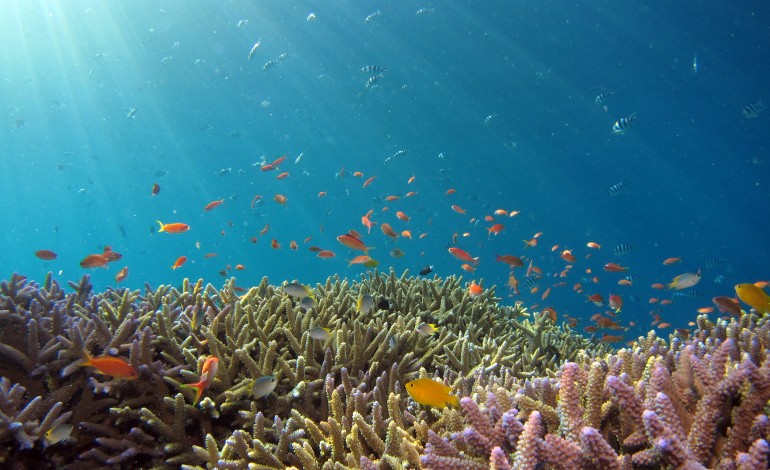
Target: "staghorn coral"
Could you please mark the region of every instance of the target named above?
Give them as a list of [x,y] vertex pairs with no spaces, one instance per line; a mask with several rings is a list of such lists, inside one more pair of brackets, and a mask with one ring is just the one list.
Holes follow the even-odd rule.
[[[41,286],[17,275],[0,285],[0,435],[3,459],[43,468],[52,463],[73,468],[108,466],[155,468],[418,468],[437,458],[443,468],[508,468],[531,465],[561,468],[568,464],[633,466],[632,456],[654,466],[674,465],[676,457],[701,462],[709,445],[717,446],[706,466],[723,461],[739,469],[767,458],[768,419],[766,414],[768,325],[746,315],[738,322],[712,324],[703,318],[689,342],[675,337],[670,345],[653,335],[640,339],[634,348],[610,355],[608,346],[594,344],[537,312],[499,305],[493,289],[472,300],[456,277],[425,279],[374,272],[354,282],[334,277],[315,287],[317,306],[307,311],[266,278],[241,294],[231,278],[219,290],[200,281],[133,291],[115,288],[94,294],[87,276],[64,291],[49,275]],[[421,407],[409,399],[402,384],[417,377],[440,378],[463,397],[460,410]],[[125,358],[139,373],[139,380],[119,381],[79,365],[83,350]],[[202,362],[212,354],[220,359],[220,368],[196,406],[191,405],[193,391],[180,387],[199,380]],[[71,441],[43,448],[41,436],[55,425],[66,422],[75,425]],[[273,394],[256,400],[250,394],[254,379],[272,374],[278,382]],[[358,294],[367,293],[389,308],[356,312]],[[439,332],[430,338],[414,331],[424,321],[439,323]],[[314,325],[330,328],[331,338],[322,342],[307,333]],[[719,423],[712,434],[698,430],[712,419]]]
[[475,399],[463,398],[461,402],[466,427],[461,433],[444,430],[443,435],[431,430],[422,464],[428,468],[486,468],[486,461],[491,468],[584,468],[588,469],[673,468],[685,469],[714,468],[724,469],[767,468],[769,453],[768,403],[770,399],[770,319],[745,314],[740,320],[709,322],[705,316],[698,319],[701,326],[689,340],[674,339],[670,347],[652,332],[629,349],[597,359],[563,364],[558,379],[531,380],[512,388],[508,378],[493,375],[479,382]]

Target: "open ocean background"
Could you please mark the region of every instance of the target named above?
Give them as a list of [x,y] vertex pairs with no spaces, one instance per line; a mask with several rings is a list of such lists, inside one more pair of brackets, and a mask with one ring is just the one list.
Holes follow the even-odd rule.
[[[363,233],[380,270],[416,273],[427,264],[440,276],[458,275],[496,286],[503,303],[548,306],[587,325],[589,316],[605,310],[585,301],[588,294],[620,294],[625,302],[619,321],[637,323],[627,339],[648,330],[653,309],[675,327],[683,327],[717,295],[734,296],[734,284],[770,279],[770,110],[748,120],[741,110],[760,99],[770,105],[770,6],[769,2],[449,1],[435,2],[153,1],[128,2],[3,0],[0,18],[0,159],[0,205],[4,220],[0,238],[0,276],[5,280],[15,271],[41,282],[50,270],[62,283],[89,274],[98,291],[114,285],[117,270],[128,265],[130,274],[119,286],[135,289],[201,278],[219,287],[225,280],[218,272],[240,262],[246,269],[227,273],[245,288],[268,276],[272,284],[294,279],[313,285],[334,274],[354,279],[366,269],[346,262],[356,256],[335,239],[352,228]],[[516,269],[521,295],[509,297],[508,266],[494,261],[495,253],[525,256],[544,272],[534,295],[524,283],[524,268]],[[704,277],[687,298],[649,287],[700,267]],[[87,254],[100,253],[106,244],[124,256],[107,269],[85,270],[78,265]],[[445,247],[457,232],[460,247],[481,258],[475,274],[463,271]],[[494,217],[506,230],[488,238],[484,217],[499,209],[521,211],[516,217]],[[630,267],[633,286],[617,286],[624,275],[601,270],[607,261]],[[157,220],[188,223],[192,230],[182,234],[157,233]],[[414,235],[393,245],[378,227],[384,222]],[[258,167],[285,154],[286,180]],[[364,86],[370,76],[359,70],[370,64],[388,68],[373,88]],[[612,135],[612,123],[635,112],[638,118],[624,135]],[[558,254],[568,247],[578,259],[566,278],[556,277],[567,265]],[[368,236],[359,219],[371,208],[377,225]],[[317,259],[310,244],[335,251],[334,259]],[[44,262],[33,255],[39,249],[54,250],[59,258]],[[542,231],[538,246],[524,250],[522,241]],[[620,257],[611,251],[623,243],[638,248]],[[604,111],[594,97],[611,89]],[[222,197],[225,203],[206,213],[203,206]],[[272,200],[277,192],[289,198],[285,208]],[[673,299],[672,305],[649,304],[648,298]],[[183,254],[188,262],[176,271],[169,268]],[[663,267],[663,259],[682,256],[682,262]],[[609,195],[610,186],[626,183],[619,195]],[[394,245],[406,252],[400,259],[389,255]],[[395,218],[399,209],[412,218],[408,223]],[[602,244],[600,251],[585,247],[590,240]],[[260,46],[249,61],[248,52],[259,39]],[[449,209],[454,204],[466,209],[466,216]],[[151,197],[154,182],[162,189]],[[364,179],[377,176],[365,189]]]

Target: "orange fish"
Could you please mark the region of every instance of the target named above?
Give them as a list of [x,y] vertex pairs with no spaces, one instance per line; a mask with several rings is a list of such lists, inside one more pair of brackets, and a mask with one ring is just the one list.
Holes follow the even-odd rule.
[[404,212],[398,211],[396,213],[396,217],[400,220],[408,222],[410,219]]
[[362,177],[364,176],[362,172],[358,171],[356,171],[351,174],[355,177]]
[[609,335],[605,334],[603,334],[601,338],[601,342],[606,343],[612,343],[622,341],[624,338],[624,336]]
[[524,243],[524,249],[529,248],[537,246],[538,242],[537,238],[533,238],[529,240],[522,240]]
[[174,270],[184,265],[187,260],[187,256],[181,256],[177,258],[177,259],[171,267],[173,271]]
[[156,196],[160,191],[160,187],[158,183],[154,183],[152,187],[151,194],[151,196]]
[[348,261],[350,267],[354,264],[363,264],[371,260],[371,259],[372,258],[367,255],[359,255]]
[[274,201],[284,206],[285,206],[287,201],[287,197],[281,194],[275,194],[274,199]]
[[504,225],[500,223],[497,223],[488,228],[487,227],[488,232],[488,236],[492,234],[498,235],[496,234],[498,234],[504,230]]
[[335,253],[329,250],[322,250],[317,253],[317,257],[324,259],[328,259],[336,257]]
[[138,378],[138,372],[122,358],[105,355],[101,356],[95,358],[89,355],[87,351],[83,350],[84,361],[77,365],[84,367],[93,367],[103,374],[111,376],[115,378],[127,380],[134,380]]
[[80,263],[80,267],[87,268],[107,267],[109,260],[105,255],[101,254],[90,254],[83,259]]
[[375,180],[376,176],[377,175],[373,176],[364,181],[362,187],[365,188],[367,187]]
[[198,382],[190,384],[182,384],[181,388],[188,388],[196,390],[193,402],[193,406],[196,405],[203,391],[213,383],[218,370],[218,358],[214,356],[210,356],[203,364],[200,377]]
[[361,239],[350,233],[338,236],[337,239],[340,243],[349,248],[355,250],[362,251],[366,254],[368,254],[368,250],[372,247],[367,247]]
[[261,166],[261,169],[263,172],[270,171],[274,170],[276,168],[271,164],[265,164]]
[[44,250],[38,250],[35,252],[35,256],[43,260],[51,260],[56,259],[58,255],[54,252],[50,250],[42,249]]
[[400,199],[400,197],[396,195],[389,195],[384,199],[389,202],[395,201]]
[[122,281],[127,277],[128,273],[128,267],[124,267],[116,274],[115,279],[116,284],[121,282]]
[[574,263],[576,260],[575,256],[572,254],[571,250],[564,250],[561,254],[562,259],[569,263]]
[[272,239],[271,242],[271,248],[276,249],[280,249],[280,244],[277,239]]
[[466,264],[462,264],[461,267],[462,269],[468,272],[474,272],[476,268],[473,266],[469,264],[465,263]]
[[266,223],[259,233],[260,236],[262,236],[269,232],[270,227],[269,223]]
[[609,304],[610,308],[616,311],[616,313],[620,311],[622,309],[623,303],[622,298],[618,295],[613,294],[609,296]]
[[291,250],[296,250],[298,249],[298,245],[296,241],[295,240],[291,240],[289,246]]
[[209,253],[204,254],[204,257],[208,259],[210,258],[217,257],[218,255],[218,254],[213,252],[209,252]]
[[507,211],[504,209],[498,209],[494,211],[495,216],[496,215],[503,215],[501,216],[507,215]]
[[448,248],[449,253],[461,261],[465,261],[474,265],[478,264],[479,257],[474,258],[467,252],[457,247]]
[[289,176],[289,172],[283,172],[279,174],[276,177],[277,180],[281,180],[286,178]]
[[600,307],[604,305],[604,303],[602,295],[597,293],[590,296],[589,296],[587,301],[589,301]]
[[666,286],[663,284],[659,283],[655,283],[650,286],[653,287],[651,288],[660,290],[665,289]]
[[318,198],[321,198],[326,196],[328,194],[324,191],[320,191],[318,194]]
[[714,311],[714,307],[703,307],[697,309],[697,313],[702,314],[708,314],[713,312]]
[[460,214],[465,214],[466,212],[464,209],[457,205],[452,205],[451,208],[454,211]]
[[681,257],[671,257],[673,258],[668,258],[663,261],[663,265],[668,265],[677,263],[681,261]]
[[632,285],[632,281],[628,279],[621,279],[618,281],[618,285],[626,286],[630,286]]
[[415,177],[414,175],[412,176],[408,179],[407,184],[410,184],[414,182],[415,181]]
[[446,190],[445,195],[451,195],[455,193],[457,191],[453,188],[449,188],[451,189]]
[[225,199],[219,199],[221,200],[216,200],[209,203],[204,207],[204,211],[209,211],[217,207],[223,203]]
[[600,245],[594,242],[588,242],[587,245],[587,247],[594,249],[600,249],[601,247]]
[[378,223],[370,220],[370,216],[371,216],[374,210],[370,209],[366,214],[361,217],[361,221],[364,226],[368,229],[368,233],[370,233],[372,227]]
[[173,223],[165,224],[158,220],[157,221],[160,227],[158,232],[165,232],[173,234],[186,232],[190,229],[189,225],[182,223]]
[[468,291],[468,292],[471,297],[475,297],[480,296],[483,292],[483,288],[474,281],[473,280],[469,286]]
[[[551,291],[551,287],[549,286],[544,292],[542,295],[541,300],[546,300],[546,299],[549,295]],[[554,320],[555,322],[555,319]]]
[[392,228],[388,223],[381,223],[380,227],[382,231],[385,235],[390,237],[395,241],[398,236],[398,235]]
[[245,266],[241,264],[235,264],[237,265],[233,268],[236,270],[245,270]]
[[410,191],[405,194],[405,197],[412,197],[416,195],[418,193],[414,191]]

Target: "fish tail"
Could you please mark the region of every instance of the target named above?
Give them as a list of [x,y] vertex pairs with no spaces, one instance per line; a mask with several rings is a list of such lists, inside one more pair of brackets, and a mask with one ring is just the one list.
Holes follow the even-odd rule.
[[204,388],[204,384],[200,381],[192,384],[183,384],[179,387],[184,388],[192,389],[196,390],[195,395],[193,401],[193,406],[195,406],[200,398],[202,394]]
[[164,224],[159,220],[157,220],[157,223],[160,225],[159,232],[163,232],[164,230]]
[[82,362],[78,364],[78,366],[85,367],[91,366],[93,357],[84,349],[82,349],[83,360]]

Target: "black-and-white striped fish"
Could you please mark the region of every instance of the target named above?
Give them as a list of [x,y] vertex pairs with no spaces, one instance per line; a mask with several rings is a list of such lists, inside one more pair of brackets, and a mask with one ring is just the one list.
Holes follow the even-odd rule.
[[635,245],[628,243],[623,243],[614,247],[613,252],[616,255],[622,255],[626,254],[631,251],[635,250],[637,248]]
[[365,89],[369,89],[377,86],[377,81],[385,75],[382,74],[379,74],[369,77],[365,85]]
[[417,9],[416,16],[423,15],[432,13],[436,10],[433,8],[422,8],[418,10]]
[[608,190],[609,195],[614,196],[615,196],[623,192],[625,188],[627,183],[625,181],[621,181],[609,187]]
[[626,117],[624,117],[615,122],[612,128],[612,134],[623,134],[631,125],[637,118],[636,111],[634,113]]
[[672,294],[673,297],[688,298],[695,298],[702,297],[705,295],[703,291],[695,289],[690,289],[686,290],[678,291]]
[[389,69],[387,67],[383,67],[376,65],[367,65],[369,66],[365,66],[360,69],[361,72],[367,74],[379,74],[383,73]]
[[534,287],[539,287],[539,279],[536,275],[532,275],[530,276],[525,278],[525,284],[531,289],[536,288]]
[[272,60],[268,60],[263,66],[263,71],[267,71],[274,67],[279,63],[277,62]]
[[745,118],[754,118],[758,117],[761,112],[766,108],[763,103],[760,99],[758,102],[752,103],[748,105],[743,108],[742,112]]
[[606,100],[615,93],[614,92],[613,90],[607,90],[600,93],[595,97],[594,102],[605,110],[605,112],[607,111]]

